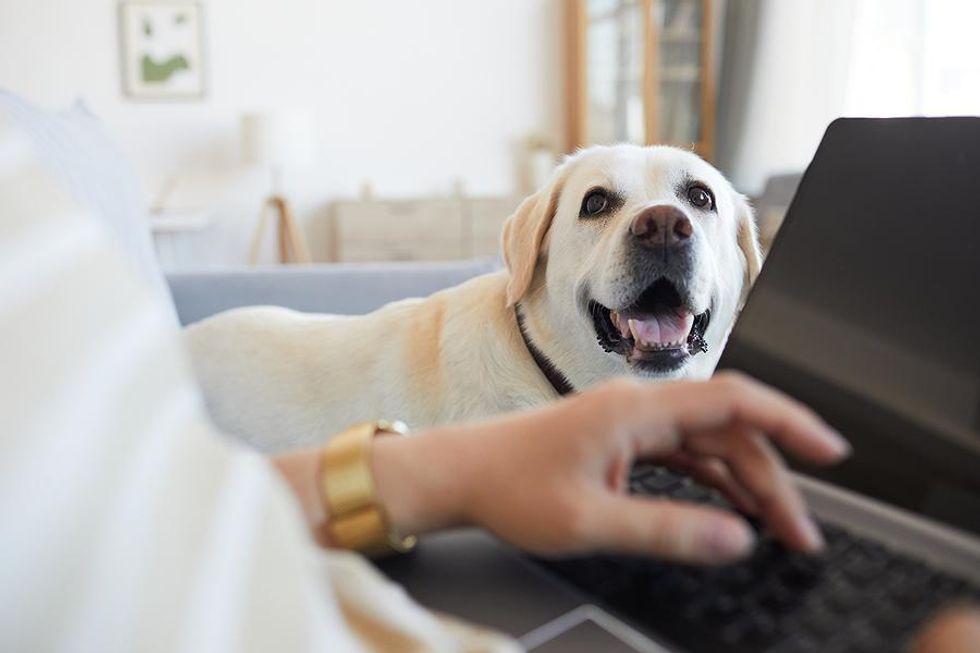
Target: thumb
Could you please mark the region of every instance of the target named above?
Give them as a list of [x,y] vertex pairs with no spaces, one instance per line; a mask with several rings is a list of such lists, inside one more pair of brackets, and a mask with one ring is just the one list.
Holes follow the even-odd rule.
[[594,521],[595,544],[600,548],[656,557],[686,563],[709,564],[723,564],[744,557],[751,551],[755,537],[747,523],[733,514],[721,509],[662,499],[653,499],[609,494],[597,499],[595,507],[590,507]]

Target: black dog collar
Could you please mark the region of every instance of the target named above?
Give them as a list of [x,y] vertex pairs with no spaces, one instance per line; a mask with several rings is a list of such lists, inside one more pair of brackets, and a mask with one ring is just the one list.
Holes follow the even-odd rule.
[[533,345],[525,328],[524,320],[519,306],[515,306],[515,315],[520,333],[528,351],[541,372],[560,397],[574,392],[574,388],[567,379],[544,354]]

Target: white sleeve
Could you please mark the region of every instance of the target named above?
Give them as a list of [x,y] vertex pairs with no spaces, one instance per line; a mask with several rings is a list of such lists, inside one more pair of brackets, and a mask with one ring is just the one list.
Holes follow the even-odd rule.
[[0,118],[0,651],[248,651],[507,650],[513,645],[500,637],[452,627],[420,607],[355,554],[322,552],[311,543],[295,501],[266,460],[212,431],[170,318],[108,243],[100,224],[79,212],[36,162],[26,141]]

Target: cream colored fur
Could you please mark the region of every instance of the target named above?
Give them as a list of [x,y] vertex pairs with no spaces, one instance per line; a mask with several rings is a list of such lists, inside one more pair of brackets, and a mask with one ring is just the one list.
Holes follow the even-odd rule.
[[[694,295],[713,315],[706,337],[710,349],[667,378],[705,378],[713,370],[741,300],[761,264],[751,209],[720,174],[696,155],[674,148],[619,145],[586,149],[568,158],[555,172],[547,186],[523,202],[504,227],[503,248],[508,270],[483,276],[425,298],[394,302],[368,315],[353,317],[309,315],[272,307],[234,309],[191,326],[187,332],[192,357],[211,412],[218,425],[266,451],[321,442],[348,424],[380,417],[403,419],[414,427],[470,420],[543,404],[557,395],[524,346],[514,315],[514,304],[520,302],[532,340],[578,390],[632,371],[622,356],[601,350],[592,323],[576,299],[584,283],[603,305],[616,306],[619,280],[630,274],[623,250],[630,221],[643,207],[667,203],[682,206],[675,189],[686,178],[696,178],[714,190],[718,213],[695,221],[697,263]],[[612,217],[597,222],[578,219],[583,194],[598,185],[616,188],[627,200]]]

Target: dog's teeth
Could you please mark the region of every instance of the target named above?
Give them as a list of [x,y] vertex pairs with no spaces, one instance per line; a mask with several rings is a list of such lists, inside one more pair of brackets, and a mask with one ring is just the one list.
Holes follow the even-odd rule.
[[614,311],[610,311],[610,316],[614,326],[618,330],[621,337],[625,339],[630,336],[630,329],[620,314]]
[[637,324],[637,320],[633,319],[628,319],[628,327],[631,334],[635,342],[639,344],[642,342],[638,335]]

